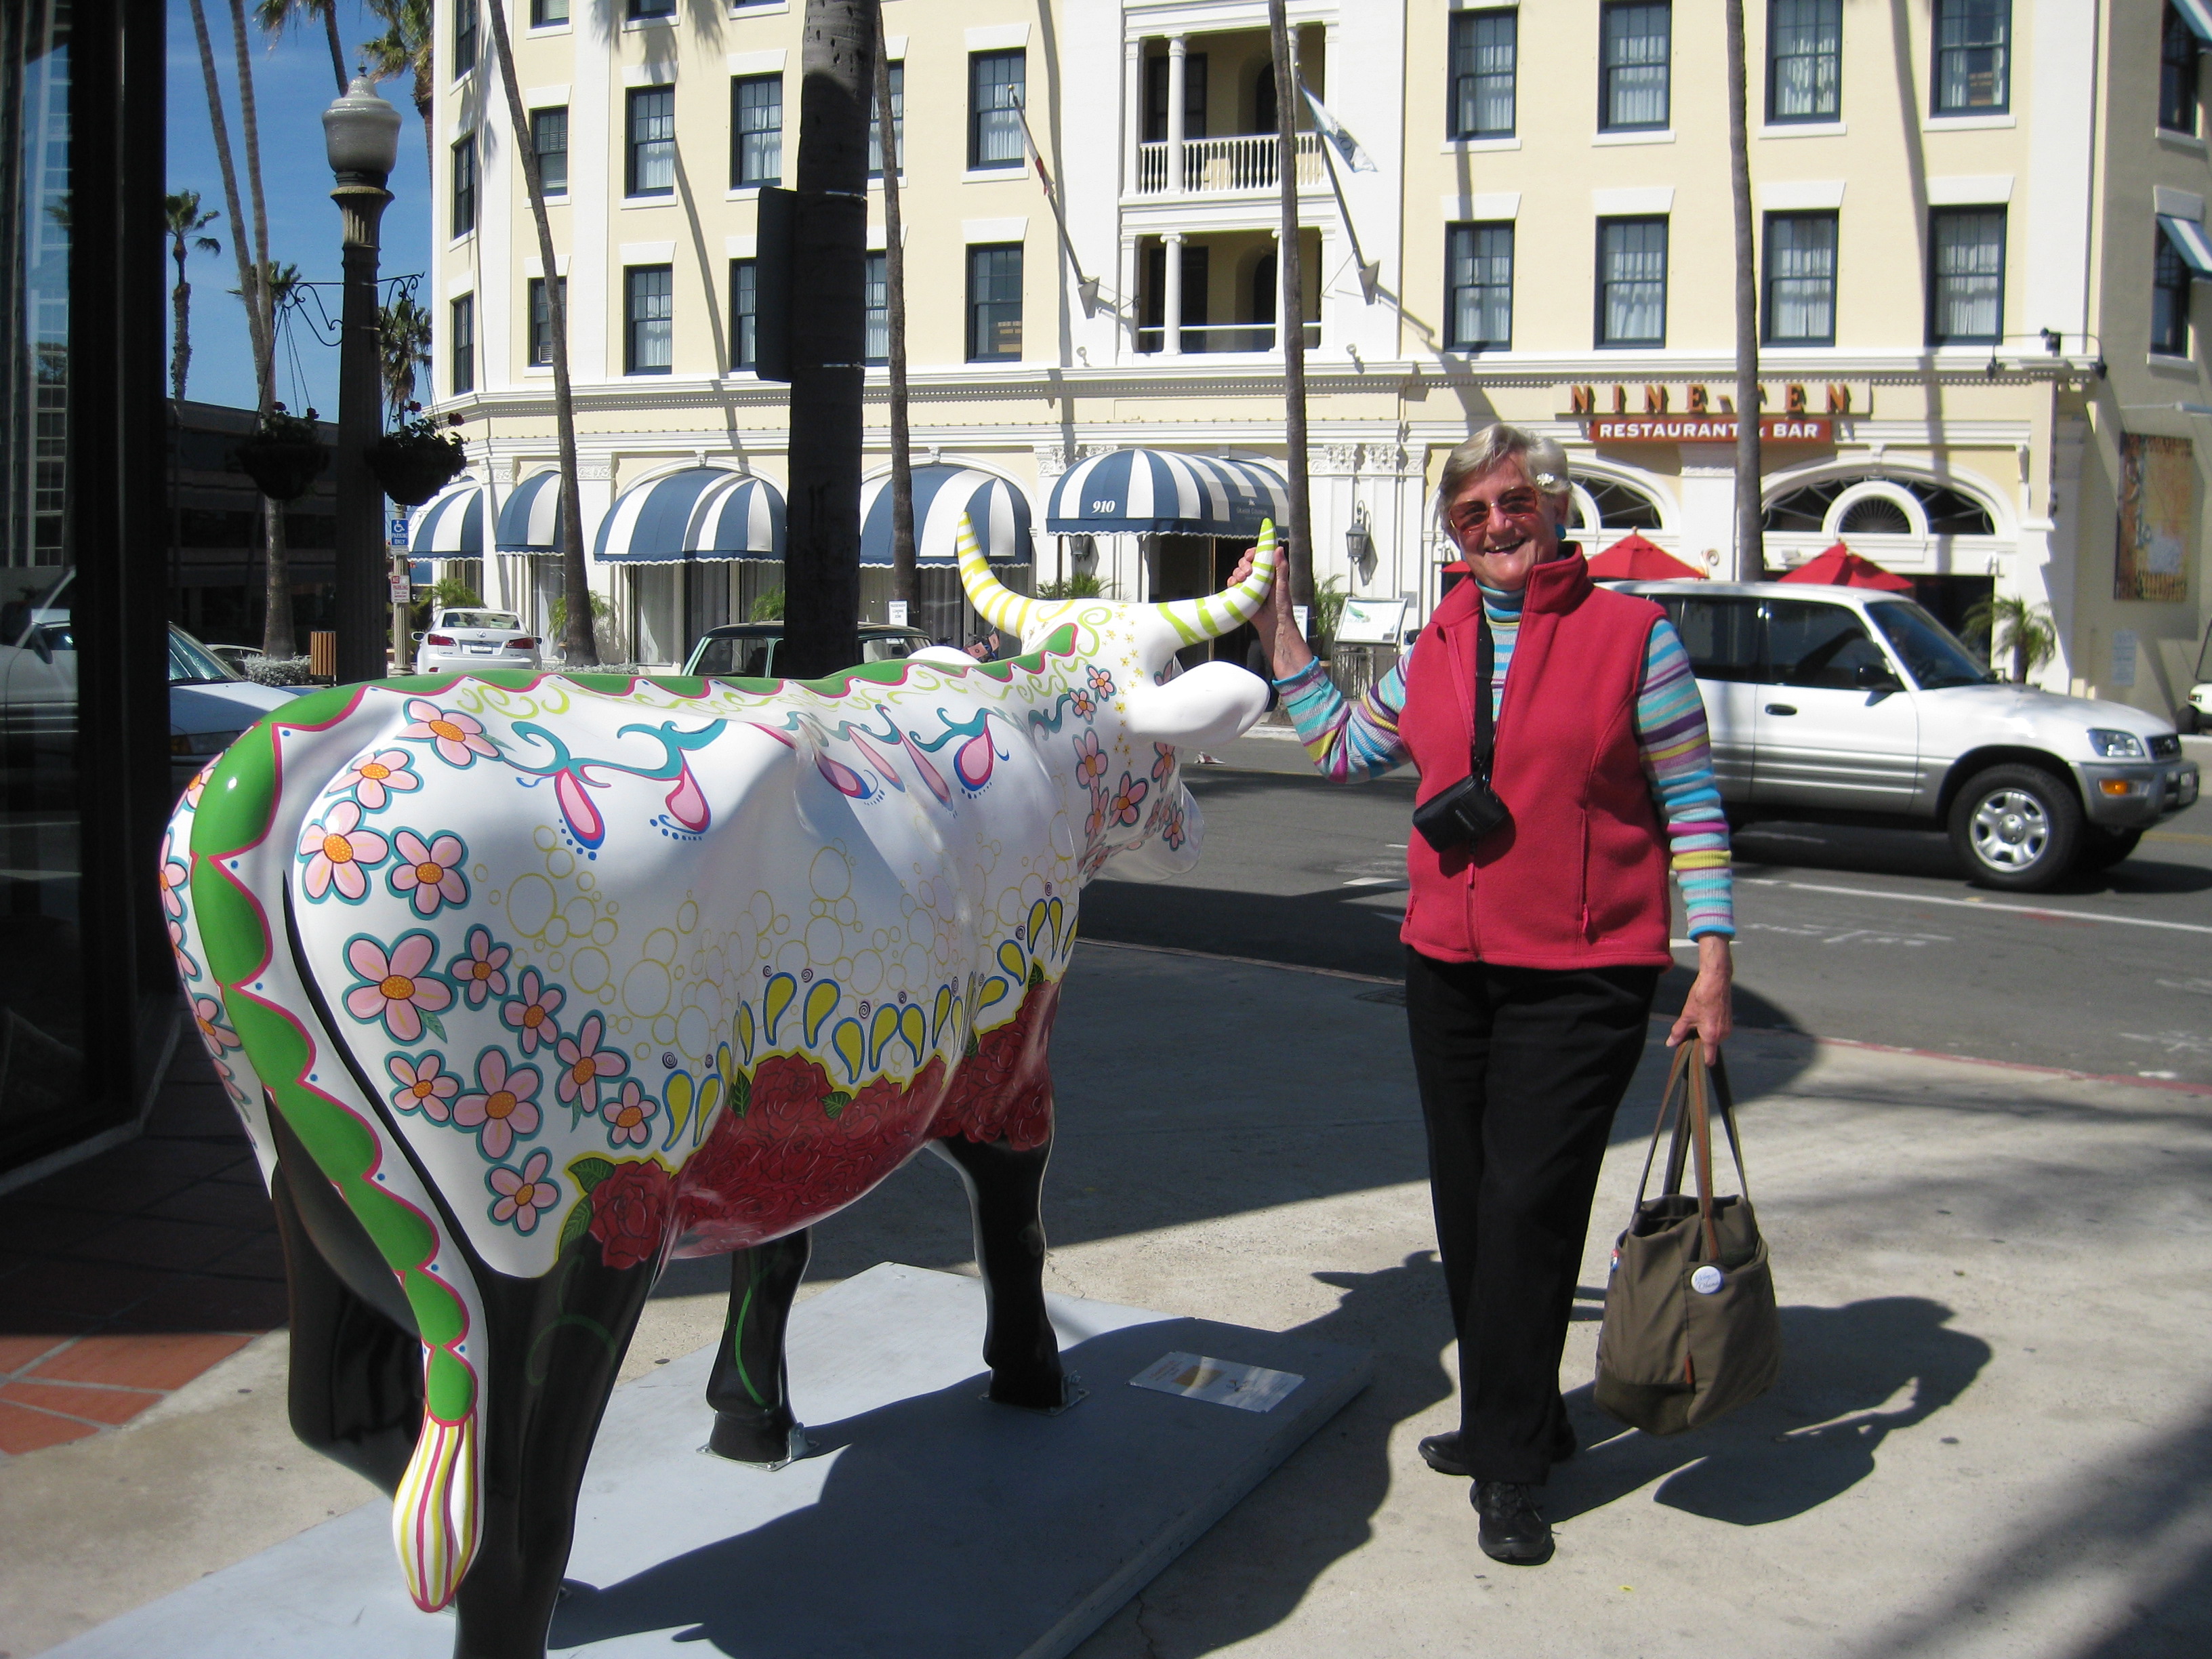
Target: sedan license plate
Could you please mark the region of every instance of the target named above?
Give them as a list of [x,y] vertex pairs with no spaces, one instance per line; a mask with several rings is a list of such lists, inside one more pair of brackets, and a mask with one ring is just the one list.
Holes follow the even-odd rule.
[[466,647],[471,654],[492,654],[496,647],[489,644],[472,644]]

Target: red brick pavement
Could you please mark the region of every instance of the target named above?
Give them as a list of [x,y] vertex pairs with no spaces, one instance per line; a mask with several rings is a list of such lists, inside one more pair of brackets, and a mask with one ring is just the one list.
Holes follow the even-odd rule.
[[13,1457],[108,1431],[130,1419],[286,1318],[283,1283],[271,1209],[248,1144],[198,1043],[186,1036],[141,1138],[0,1199],[0,1457]]

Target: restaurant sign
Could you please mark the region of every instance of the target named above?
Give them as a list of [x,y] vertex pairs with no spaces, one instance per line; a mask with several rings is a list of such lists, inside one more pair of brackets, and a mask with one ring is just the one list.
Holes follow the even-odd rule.
[[[1593,443],[1734,443],[1738,436],[1738,422],[1733,414],[1585,416],[1588,436]],[[1832,422],[1827,417],[1784,415],[1762,417],[1759,425],[1763,442],[1828,444],[1832,441]]]

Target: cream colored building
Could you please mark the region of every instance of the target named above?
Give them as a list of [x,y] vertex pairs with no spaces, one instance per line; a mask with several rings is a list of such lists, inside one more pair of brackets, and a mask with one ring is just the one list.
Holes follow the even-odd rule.
[[[2043,679],[2168,711],[2185,695],[2207,619],[2202,407],[2212,401],[2190,311],[2209,173],[2196,66],[2206,0],[1917,0],[1893,9],[1834,0],[1749,0],[1753,186],[1759,220],[1765,411],[1787,435],[1766,447],[1769,565],[1790,566],[1838,539],[1904,575],[1948,618],[1992,590],[2051,607],[2063,648]],[[1415,621],[1437,597],[1439,550],[1427,494],[1446,450],[1492,417],[1551,433],[1570,446],[1585,545],[1595,552],[1633,529],[1687,562],[1727,574],[1733,501],[1733,257],[1720,0],[1291,0],[1302,75],[1359,148],[1349,159],[1307,134],[1298,155],[1316,569],[1361,597],[1409,596]],[[885,27],[902,79],[908,306],[915,461],[977,474],[1025,514],[1039,578],[1090,556],[1123,596],[1186,592],[1214,580],[1236,549],[1194,534],[1054,535],[1054,485],[1085,458],[1131,448],[1282,464],[1282,382],[1272,289],[1278,209],[1264,0],[885,0]],[[517,70],[532,111],[562,111],[567,190],[552,215],[570,313],[587,538],[627,491],[700,465],[783,481],[786,390],[732,364],[761,177],[792,178],[804,1],[712,7],[654,0],[518,1]],[[434,121],[450,159],[436,205],[440,407],[462,411],[492,514],[553,459],[549,370],[530,362],[536,241],[487,54],[483,67],[441,80]],[[622,650],[663,662],[778,579],[772,565],[599,566]],[[488,597],[544,598],[546,559],[488,560]],[[882,370],[869,370],[870,477],[887,470]],[[1018,100],[1059,192],[1065,236],[1010,110]]]

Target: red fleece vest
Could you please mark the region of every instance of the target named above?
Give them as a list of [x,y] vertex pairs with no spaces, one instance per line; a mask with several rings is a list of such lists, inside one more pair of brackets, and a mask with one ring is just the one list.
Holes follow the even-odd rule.
[[[1443,961],[1556,969],[1668,963],[1668,843],[1640,760],[1633,719],[1650,633],[1662,613],[1655,603],[1593,586],[1583,558],[1569,554],[1532,570],[1497,720],[1492,786],[1511,811],[1514,822],[1475,848],[1439,854],[1417,832],[1408,837],[1409,900],[1401,938],[1424,955]],[[1468,776],[1477,671],[1479,586],[1468,580],[1443,600],[1412,657],[1399,732],[1419,771],[1419,799],[1424,801]]]

